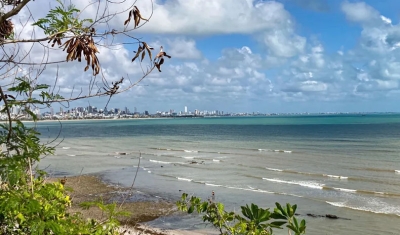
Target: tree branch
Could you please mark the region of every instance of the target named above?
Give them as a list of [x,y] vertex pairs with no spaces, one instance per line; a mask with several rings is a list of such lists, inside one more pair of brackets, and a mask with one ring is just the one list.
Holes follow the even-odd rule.
[[18,14],[23,7],[29,2],[31,1],[29,0],[23,0],[22,2],[10,11],[6,13],[3,15],[1,15],[0,19],[0,23],[4,22],[7,19],[13,16]]
[[10,111],[10,107],[8,105],[7,100],[5,96],[1,86],[0,87],[0,93],[1,97],[4,102],[8,117],[9,121],[8,119],[9,125],[9,129],[7,139],[7,143],[11,142],[10,141],[12,130],[12,121]]

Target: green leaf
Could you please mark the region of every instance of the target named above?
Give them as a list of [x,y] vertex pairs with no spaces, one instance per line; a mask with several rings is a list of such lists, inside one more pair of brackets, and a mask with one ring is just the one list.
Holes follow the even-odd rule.
[[273,222],[269,223],[272,225],[273,225],[273,226],[278,228],[279,226],[279,228],[283,225],[287,223],[286,221],[275,221]]
[[188,210],[188,214],[189,214],[193,213],[194,209],[194,207],[195,206],[191,205]]

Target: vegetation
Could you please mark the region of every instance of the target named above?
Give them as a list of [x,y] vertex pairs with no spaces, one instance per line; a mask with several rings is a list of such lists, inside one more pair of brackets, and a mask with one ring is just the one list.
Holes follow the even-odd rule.
[[[87,220],[78,213],[69,214],[67,209],[72,203],[63,181],[52,183],[46,182],[46,172],[34,168],[35,164],[44,156],[55,153],[54,142],[44,144],[40,140],[40,134],[33,125],[27,126],[19,120],[29,117],[35,121],[38,119],[36,110],[52,106],[56,102],[67,106],[70,101],[92,97],[106,96],[110,98],[114,95],[129,89],[138,83],[123,84],[124,78],[110,82],[101,72],[101,65],[97,55],[100,47],[113,48],[121,45],[125,42],[106,43],[109,37],[113,38],[117,35],[123,35],[132,43],[137,43],[139,48],[132,62],[139,56],[142,62],[147,55],[150,63],[139,82],[155,68],[159,69],[164,60],[165,51],[158,53],[154,61],[151,52],[152,48],[142,41],[132,36],[130,32],[140,25],[144,19],[137,7],[133,5],[119,12],[110,13],[110,4],[119,4],[123,2],[110,2],[106,1],[88,2],[88,7],[97,4],[97,15],[89,18],[81,18],[84,13],[71,4],[67,5],[58,0],[53,8],[42,18],[31,15],[26,22],[10,19],[22,12],[29,13],[28,4],[41,4],[40,1],[20,0],[1,0],[0,23],[0,78],[2,82],[0,86],[1,117],[6,117],[6,122],[1,123],[0,143],[1,147],[0,158],[0,234],[118,234],[118,217],[126,214],[115,204],[105,204],[101,202],[82,203],[83,208],[97,206],[108,216],[105,221]],[[82,74],[91,68],[92,73],[87,92],[81,90],[78,95],[65,98],[56,91],[58,68],[52,85],[41,82],[41,74],[49,67],[73,61],[80,62],[84,60],[86,66],[82,70]],[[133,27],[129,27],[128,22],[120,26],[121,30],[107,28],[114,16],[119,14],[125,14],[136,23]],[[29,53],[38,47],[44,50],[43,59],[38,62],[30,59]],[[28,27],[33,27],[36,32],[44,37],[37,37],[33,34],[28,38],[20,38],[21,32]],[[60,61],[51,61],[55,53],[66,53],[65,59]],[[23,29],[18,32],[14,28],[18,22]],[[97,33],[96,28],[101,29],[102,33]],[[96,79],[101,81],[101,85],[97,85]],[[23,48],[29,48],[28,52]]]
[[190,214],[194,212],[203,214],[203,221],[211,224],[220,231],[220,234],[241,235],[268,235],[273,234],[273,229],[281,229],[284,224],[288,229],[288,233],[291,234],[291,230],[296,235],[305,234],[306,224],[305,220],[298,222],[295,216],[297,205],[292,206],[288,203],[286,207],[282,207],[278,202],[272,213],[269,208],[263,209],[252,203],[251,205],[241,206],[241,211],[242,215],[237,214],[234,212],[226,212],[223,204],[212,200],[202,201],[199,197],[192,196],[188,199],[188,194],[183,193],[180,201],[177,202],[178,209]]
[[[55,153],[54,142],[44,143],[40,141],[40,134],[33,125],[27,126],[19,120],[30,116],[35,122],[38,118],[36,110],[43,108],[50,107],[55,103],[66,105],[75,100],[106,96],[110,100],[114,95],[128,90],[135,86],[156,68],[160,72],[165,57],[170,58],[162,49],[153,57],[154,48],[132,35],[133,31],[148,21],[136,6],[132,5],[116,12],[111,12],[110,5],[126,2],[106,1],[99,0],[87,3],[88,7],[96,4],[97,14],[88,18],[81,18],[85,14],[73,5],[67,5],[58,0],[56,5],[45,17],[41,18],[30,15],[25,23],[11,18],[25,10],[24,14],[29,14],[28,4],[40,4],[40,1],[22,0],[1,0],[0,19],[0,100],[2,104],[0,115],[7,120],[0,124],[0,234],[119,234],[117,217],[127,214],[119,210],[116,204],[104,204],[100,202],[84,203],[81,207],[97,206],[109,216],[103,221],[87,220],[78,213],[68,213],[68,208],[72,203],[63,181],[52,183],[46,182],[46,172],[36,169],[35,164],[44,156]],[[195,210],[200,213],[205,213],[203,219],[211,223],[220,230],[222,234],[272,234],[272,228],[279,228],[284,224],[297,235],[305,232],[305,221],[298,222],[294,216],[296,205],[283,208],[278,204],[274,212],[253,205],[242,207],[242,216],[224,210],[223,204],[211,202],[201,202],[200,198],[192,197],[188,201],[185,193],[178,205],[181,210],[191,213]],[[132,62],[139,58],[142,63],[146,57],[149,64],[143,71],[143,76],[136,81],[121,78],[111,82],[102,72],[101,64],[97,56],[100,47],[116,49],[126,43],[136,43],[138,47],[132,56]],[[75,93],[73,88],[70,97],[64,97],[56,90],[58,79],[58,65],[65,63],[80,63],[83,59],[86,63],[81,73],[91,70],[86,88]],[[52,86],[41,80],[43,72],[51,66],[56,69]],[[119,29],[110,26],[115,16],[125,14],[128,18]],[[43,37],[36,37],[34,33],[28,38],[21,38],[22,32],[29,25]],[[29,53],[38,47],[43,50],[43,58],[36,62]],[[65,60],[51,60],[54,53],[65,53]],[[14,27],[18,22],[22,29],[16,31]]]

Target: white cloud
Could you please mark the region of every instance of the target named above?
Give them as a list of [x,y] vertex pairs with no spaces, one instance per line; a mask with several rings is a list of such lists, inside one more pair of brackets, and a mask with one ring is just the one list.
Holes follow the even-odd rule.
[[[253,33],[268,29],[273,29],[285,22],[290,15],[284,8],[282,4],[274,1],[260,1],[254,5],[252,0],[238,0],[234,1],[228,0],[210,0],[206,1],[198,0],[175,0],[162,3],[155,3],[154,6],[153,16],[148,24],[142,30],[143,32],[158,33],[199,35],[209,34],[232,33],[244,33],[246,34]],[[137,5],[141,8],[145,15],[149,15],[151,10],[150,2],[144,1],[140,1]]]
[[[205,107],[219,107],[224,104],[239,105],[255,102],[263,104],[267,101],[313,102],[322,101],[342,101],[354,99],[367,99],[390,96],[395,97],[399,95],[400,65],[400,24],[395,24],[375,9],[363,2],[345,2],[340,6],[346,19],[362,27],[356,46],[350,49],[338,48],[330,48],[322,42],[304,37],[298,34],[295,20],[285,8],[283,4],[276,1],[260,1],[255,3],[250,0],[213,0],[205,1],[170,0],[156,3],[153,18],[145,26],[133,33],[158,39],[150,44],[157,50],[162,45],[173,58],[166,61],[162,68],[162,73],[155,71],[131,92],[113,98],[112,102],[141,104],[151,106],[180,105],[184,102]],[[129,82],[128,77],[133,82],[140,78],[150,61],[145,60],[142,69],[137,61],[131,63],[133,47],[124,45],[117,50],[102,48],[98,56],[103,69],[102,73],[110,82],[123,76],[127,79],[123,86],[128,86]],[[69,95],[72,90],[88,92],[88,84],[97,84],[95,89],[103,87],[100,76],[93,82],[91,72],[82,72],[85,64],[75,61],[60,65],[59,84],[64,95]],[[227,48],[221,43],[213,44],[212,56],[198,48],[197,38],[231,35],[230,34],[246,35],[257,40],[259,46],[244,44],[240,46]],[[57,71],[57,66],[48,66],[40,81],[51,83]],[[43,56],[43,47],[36,45],[30,53],[31,60],[41,60]],[[142,0],[137,2],[145,18],[150,14],[149,1]],[[30,37],[33,28],[29,24],[23,31],[20,24],[16,24],[16,29],[23,37]],[[119,28],[126,18],[126,14],[110,22],[111,27]],[[65,52],[59,51],[50,55],[51,60],[65,59]],[[44,14],[41,6],[30,3],[31,11]],[[86,15],[97,14],[94,4],[85,10]],[[28,52],[31,44],[21,44],[22,51]],[[83,1],[74,1],[78,6],[83,6]],[[28,15],[24,13],[20,19],[26,20]],[[37,37],[44,35],[40,32],[36,31]],[[116,12],[117,6],[110,9]]]
[[359,2],[351,3],[347,1],[346,1],[342,3],[342,10],[345,14],[347,19],[354,22],[361,23],[370,23],[371,21],[375,21],[380,19],[380,15],[379,12],[364,2]]
[[184,59],[199,59],[202,57],[202,53],[196,48],[196,42],[192,39],[187,39],[182,37],[178,37],[173,39],[168,39],[167,38],[166,43],[168,47],[168,54],[172,56],[173,58]]
[[289,27],[284,29],[271,30],[263,34],[263,41],[268,49],[272,55],[279,57],[292,57],[299,54],[303,52],[306,44],[306,39],[293,33]]

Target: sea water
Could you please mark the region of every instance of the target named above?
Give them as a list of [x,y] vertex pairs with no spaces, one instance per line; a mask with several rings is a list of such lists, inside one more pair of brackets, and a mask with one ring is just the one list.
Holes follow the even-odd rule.
[[[40,166],[49,171],[71,175],[83,173],[100,173],[109,181],[129,186],[132,182],[137,168],[136,189],[176,202],[183,191],[207,199],[214,190],[217,200],[222,202],[231,210],[240,211],[240,206],[253,202],[264,207],[273,207],[275,202],[297,204],[299,213],[307,222],[307,234],[400,234],[400,120],[400,115],[320,115],[248,117],[191,118],[127,120],[75,121],[59,122],[39,122],[38,129],[42,134],[42,141],[57,147],[56,155],[45,157]],[[152,225],[167,228],[183,228],[190,229],[205,228],[198,216],[173,216],[153,221]],[[309,217],[305,214],[334,214],[341,218],[336,220]],[[285,229],[281,234],[288,234]]]

